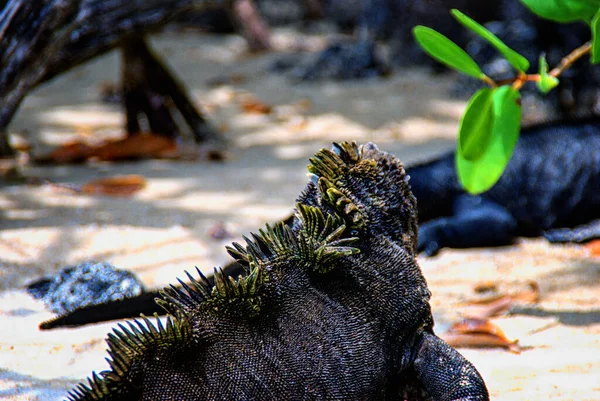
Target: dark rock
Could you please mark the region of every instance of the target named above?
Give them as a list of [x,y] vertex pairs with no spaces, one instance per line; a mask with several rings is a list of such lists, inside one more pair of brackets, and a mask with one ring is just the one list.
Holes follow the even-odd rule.
[[[331,44],[328,48],[318,54],[311,61],[295,66],[290,73],[293,77],[302,81],[308,81],[324,79],[342,80],[346,80],[375,77],[390,74],[390,65],[381,54],[375,42],[371,40],[361,40],[357,41],[342,41]],[[276,67],[281,68],[283,64],[280,64]]]
[[140,295],[144,291],[144,287],[138,278],[131,272],[118,269],[106,262],[85,262],[75,266],[69,266],[64,268],[55,276],[41,279],[30,284],[26,288],[27,292],[36,299],[42,299],[46,305],[48,309],[58,314],[64,314],[79,308],[109,302]]

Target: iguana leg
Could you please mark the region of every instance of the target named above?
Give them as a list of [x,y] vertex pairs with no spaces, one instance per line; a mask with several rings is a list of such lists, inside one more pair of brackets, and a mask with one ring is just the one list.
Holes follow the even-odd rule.
[[496,203],[478,196],[461,195],[453,202],[453,216],[433,219],[424,223],[419,226],[419,238],[418,251],[430,256],[435,255],[442,247],[464,248],[473,247],[507,245],[512,242],[517,225],[516,221],[507,209]]
[[418,379],[432,399],[438,401],[482,401],[489,400],[488,392],[483,380],[475,367],[453,348],[448,345],[442,340],[433,334],[425,333],[416,354],[413,364],[413,368]]
[[600,218],[584,225],[577,226],[573,228],[560,228],[547,230],[543,232],[543,236],[552,243],[559,243],[572,242],[579,243],[588,241],[593,239],[600,238]]

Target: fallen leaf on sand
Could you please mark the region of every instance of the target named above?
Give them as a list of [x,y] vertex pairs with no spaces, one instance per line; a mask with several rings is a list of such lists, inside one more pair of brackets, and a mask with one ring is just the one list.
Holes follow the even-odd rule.
[[89,158],[92,153],[93,149],[91,146],[80,142],[75,142],[73,143],[65,144],[56,149],[49,154],[35,158],[35,161],[39,163],[54,163],[58,164],[71,163],[78,163],[83,162]]
[[494,281],[489,280],[487,281],[483,281],[476,284],[475,285],[473,289],[475,293],[480,293],[493,292],[498,291],[498,283]]
[[475,284],[474,291],[480,295],[480,298],[470,300],[466,303],[469,305],[462,313],[462,315],[470,318],[485,319],[501,315],[509,311],[515,304],[520,303],[528,304],[540,302],[540,289],[537,282],[532,280],[527,283],[527,288],[517,292],[509,294],[499,292],[499,285],[494,282],[486,282]]
[[499,316],[509,311],[515,303],[514,299],[510,295],[506,295],[484,304],[476,304],[468,306],[462,311],[462,315],[468,317],[473,318],[484,319]]
[[439,336],[450,345],[454,347],[489,347],[493,348],[497,347],[504,348],[514,353],[520,353],[521,349],[517,340],[509,340],[501,329],[487,319],[481,319],[467,318],[453,324],[447,332]]
[[129,196],[146,187],[147,183],[146,179],[142,176],[138,175],[123,175],[119,176],[109,177],[90,181],[81,187],[81,192],[85,194],[94,195],[123,196]]
[[109,177],[92,180],[80,186],[79,185],[55,183],[48,182],[49,185],[60,190],[64,190],[75,193],[80,193],[90,195],[121,196],[130,196],[142,189],[147,185],[147,181],[143,176],[137,175],[119,175],[117,176]]
[[138,135],[133,135],[121,140],[107,143],[95,149],[93,156],[101,160],[107,161],[153,158],[173,158],[177,156],[177,146],[175,140],[161,135],[149,134],[140,134]]
[[69,163],[79,163],[91,159],[97,159],[103,161],[111,161],[154,158],[177,158],[179,154],[175,140],[161,135],[151,134],[139,134],[129,136],[123,139],[104,143],[97,146],[93,146],[80,142],[76,142],[64,145],[56,149],[49,154],[36,158],[35,161],[39,163],[54,163],[58,164]]
[[476,304],[485,305],[493,303],[508,296],[516,302],[525,303],[537,303],[540,299],[540,291],[539,284],[535,281],[531,280],[527,282],[527,288],[523,290],[510,294],[502,293],[499,292],[497,283],[488,282],[480,283],[475,285],[474,290],[477,294],[482,294],[481,298],[475,299],[468,302],[471,304]]
[[241,99],[240,104],[243,112],[253,114],[270,114],[272,111],[272,107],[255,98],[249,98],[247,99]]
[[600,256],[600,239],[596,239],[598,240],[593,240],[589,242],[585,245],[585,247],[588,251],[590,255],[595,256]]

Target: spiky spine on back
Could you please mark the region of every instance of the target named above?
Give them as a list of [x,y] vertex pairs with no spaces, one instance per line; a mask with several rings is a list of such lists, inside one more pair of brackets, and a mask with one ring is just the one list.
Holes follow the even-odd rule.
[[[357,253],[358,249],[350,246],[357,238],[340,238],[346,229],[340,217],[330,215],[326,218],[320,209],[298,203],[297,214],[301,222],[301,229],[296,233],[282,223],[259,230],[259,234],[252,234],[252,239],[245,238],[246,247],[234,242],[227,250],[237,261],[247,268],[248,275],[236,279],[224,275],[221,269],[215,269],[215,285],[210,290],[206,279],[198,269],[199,281],[186,272],[190,283],[178,279],[180,287],[172,285],[161,292],[162,299],[156,299],[169,313],[166,329],[158,319],[158,330],[147,318],[143,317],[144,324],[138,320],[128,324],[129,328],[121,325],[110,334],[108,340],[111,370],[102,372],[101,378],[94,374],[87,384],[81,384],[70,393],[71,400],[77,401],[105,399],[108,394],[119,392],[122,380],[135,362],[146,357],[148,353],[154,353],[164,346],[186,346],[201,339],[192,338],[192,318],[197,317],[200,310],[208,310],[220,317],[230,316],[239,319],[251,319],[260,313],[262,302],[261,288],[269,279],[270,270],[284,262],[289,266],[316,272],[329,272],[335,267],[335,259]],[[208,322],[199,322],[205,328],[212,323]]]
[[351,195],[344,190],[344,178],[348,176],[354,168],[368,172],[375,171],[373,160],[362,160],[356,142],[346,142],[341,144],[334,144],[335,152],[323,149],[317,153],[314,157],[309,159],[310,163],[308,170],[317,177],[317,186],[324,200],[334,207],[337,212],[341,215],[350,229],[361,229],[365,227],[366,222],[363,214],[352,200]]
[[113,329],[113,333],[109,333],[107,341],[109,358],[107,358],[111,370],[101,372],[99,377],[95,372],[86,384],[82,383],[69,393],[69,399],[75,401],[90,401],[104,400],[109,394],[122,392],[124,386],[123,379],[137,360],[144,357],[148,352],[156,352],[163,348],[169,348],[177,345],[185,347],[192,341],[192,333],[190,325],[185,320],[168,316],[165,326],[156,316],[156,327],[147,317],[142,316],[142,321],[136,319],[132,322],[127,322],[128,327],[122,324],[118,325],[119,329]]
[[245,239],[248,244],[244,249],[238,242],[227,248],[230,255],[243,265],[249,268],[268,269],[282,261],[291,262],[291,265],[311,270],[324,272],[332,269],[336,258],[357,253],[358,249],[350,246],[357,238],[340,238],[347,228],[338,216],[328,215],[326,219],[321,209],[297,203],[296,207],[297,215],[301,222],[301,228],[295,234],[290,227],[283,224],[278,224],[273,227],[267,225],[265,229],[260,229],[258,235],[253,234],[253,240]]

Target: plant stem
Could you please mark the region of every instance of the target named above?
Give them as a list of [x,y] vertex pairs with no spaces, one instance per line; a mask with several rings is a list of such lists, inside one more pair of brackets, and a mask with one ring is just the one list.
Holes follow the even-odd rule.
[[563,71],[569,67],[576,61],[584,55],[590,52],[591,48],[591,41],[588,41],[581,46],[577,48],[570,53],[561,60],[557,67],[553,68],[549,73],[549,75],[557,78]]
[[[549,75],[558,78],[564,71],[580,58],[591,51],[591,41],[589,41],[574,50],[568,55],[561,59],[560,63],[547,74]],[[540,80],[540,74],[523,74],[510,78],[496,81],[486,76],[481,79],[486,83],[493,88],[505,85],[513,85],[517,90],[526,82],[535,82]]]
[[487,84],[493,88],[497,87],[499,85],[493,79],[485,75],[483,75],[480,79]]

